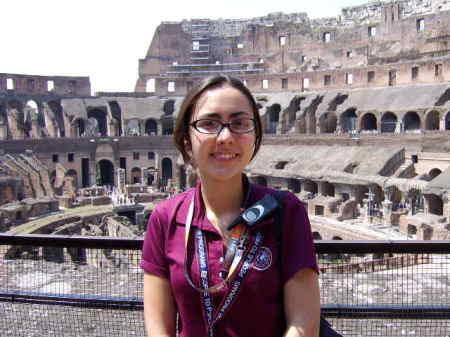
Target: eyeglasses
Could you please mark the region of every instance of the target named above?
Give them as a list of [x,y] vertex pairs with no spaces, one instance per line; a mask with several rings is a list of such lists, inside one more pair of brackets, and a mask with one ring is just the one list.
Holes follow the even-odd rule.
[[191,126],[197,131],[201,133],[208,134],[219,134],[227,126],[231,132],[239,134],[249,133],[255,130],[255,120],[250,118],[238,118],[232,120],[228,123],[224,123],[219,120],[211,119],[200,119],[193,122],[189,124]]

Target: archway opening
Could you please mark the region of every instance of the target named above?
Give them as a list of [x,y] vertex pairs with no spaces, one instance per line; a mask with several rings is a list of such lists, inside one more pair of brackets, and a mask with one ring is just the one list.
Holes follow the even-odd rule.
[[404,116],[403,120],[404,130],[407,131],[419,130],[421,127],[421,123],[420,118],[416,112],[414,111],[410,111]]
[[303,184],[303,190],[306,192],[313,193],[311,194],[316,195],[318,192],[318,186],[316,182],[309,180],[305,180]]
[[396,115],[391,112],[387,112],[382,116],[381,123],[381,132],[384,133],[394,133],[396,129],[397,123],[397,119]]
[[74,121],[74,130],[73,135],[77,137],[81,137],[84,135],[85,131],[85,122],[83,119],[79,118]]
[[438,196],[433,194],[429,194],[427,200],[428,198],[428,209],[429,213],[437,215],[443,215],[443,200]]
[[361,122],[361,129],[366,131],[370,131],[377,130],[377,119],[373,113],[367,113],[362,117]]
[[117,101],[110,101],[109,104],[111,112],[112,118],[114,119],[115,123],[116,132],[115,135],[118,136],[122,136],[122,116],[121,109]]
[[450,112],[448,112],[445,119],[445,130],[450,130]]
[[328,182],[323,182],[322,185],[322,195],[325,196],[334,197],[335,195],[335,186]]
[[433,110],[433,111],[428,112],[425,122],[425,129],[428,130],[439,130],[439,119],[440,119],[438,111]]
[[254,182],[259,185],[268,187],[267,179],[265,177],[261,176],[257,176],[253,178]]
[[97,164],[97,173],[96,171],[97,179],[97,184],[101,186],[110,185],[108,186],[113,186],[114,184],[114,167],[110,160],[103,159],[105,160],[100,160]]
[[435,178],[443,172],[439,169],[437,168],[433,168],[435,169],[430,170],[429,174],[430,180],[434,179]]
[[164,115],[167,116],[172,116],[175,110],[175,101],[173,100],[169,100],[165,102],[163,106]]
[[320,116],[319,123],[320,133],[333,133],[336,131],[337,123],[337,117],[335,113],[333,112],[327,112]]
[[276,134],[276,132],[279,120],[279,115],[281,111],[281,106],[278,104],[274,104],[270,107],[269,107],[267,111],[268,115],[268,123],[266,127],[266,133],[269,134]]
[[98,131],[101,137],[107,136],[107,129],[106,112],[104,108],[96,108],[88,111],[88,119],[90,118],[94,118],[97,122]]
[[138,119],[131,119],[127,121],[126,131],[126,135],[129,136],[140,136],[140,123]]
[[288,189],[292,191],[294,193],[300,193],[301,191],[301,184],[300,180],[292,178],[288,179]]
[[131,178],[132,184],[140,184],[142,176],[141,169],[137,167],[134,167],[131,171]]
[[163,186],[167,186],[169,179],[172,179],[173,176],[172,171],[172,160],[169,158],[163,158],[162,161],[162,184]]
[[145,133],[148,135],[157,135],[157,122],[153,119],[148,119],[145,124]]
[[342,132],[344,132],[345,133],[356,129],[356,123],[357,119],[356,110],[355,108],[350,108],[345,111],[340,117],[340,123]]
[[174,122],[173,118],[169,117],[170,118],[166,118],[162,119],[162,134],[165,135],[172,135],[174,130]]

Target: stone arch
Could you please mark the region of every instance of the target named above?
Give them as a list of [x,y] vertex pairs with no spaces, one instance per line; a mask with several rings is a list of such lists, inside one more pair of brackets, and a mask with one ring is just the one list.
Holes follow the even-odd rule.
[[277,103],[267,108],[266,119],[267,121],[266,128],[265,132],[268,134],[276,134],[278,124],[280,116],[281,108],[280,104],[277,104]]
[[82,137],[85,133],[85,120],[81,118],[76,118],[72,123],[72,136],[78,137]]
[[441,170],[437,168],[433,168],[428,174],[430,178],[430,180],[434,179],[435,178],[443,172]]
[[109,102],[108,102],[110,109],[113,121],[114,121],[115,133],[116,136],[122,136],[123,132],[122,127],[122,114],[120,106],[117,101],[111,101]]
[[440,114],[439,112],[435,110],[432,110],[428,112],[425,119],[425,129],[428,130],[439,130],[440,122]]
[[[60,100],[52,100],[45,103],[44,102],[44,107],[47,106],[51,111],[52,112],[55,119],[55,123],[61,137],[65,137],[66,132],[65,127],[63,109]],[[44,120],[41,124],[41,125],[45,125],[45,121]]]
[[173,100],[166,100],[168,101],[164,102],[163,107],[164,116],[173,116],[173,114],[175,110],[175,101]]
[[157,121],[151,118],[149,119],[147,119],[145,123],[145,134],[148,135],[157,135]]
[[319,117],[319,125],[320,133],[333,133],[336,131],[337,125],[337,117],[335,113],[336,112],[330,111],[332,112],[327,112],[323,114]]
[[421,128],[421,120],[417,112],[413,111],[408,111],[403,118],[403,122],[404,130],[407,131],[420,130]]
[[105,159],[101,159],[103,160],[98,161],[96,167],[96,179],[97,185],[102,186],[108,185],[113,186],[114,184],[114,167],[113,163],[109,160]]
[[299,96],[295,96],[290,102],[288,107],[285,111],[287,114],[287,122],[286,131],[289,131],[295,124],[295,122],[297,118],[297,114],[300,110],[300,106],[302,101],[306,99],[306,97]]
[[357,115],[356,114],[356,108],[350,108],[341,114],[339,119],[342,132],[346,133],[352,130],[355,130],[356,128]]
[[301,183],[299,179],[291,178],[287,180],[288,185],[288,189],[292,191],[294,193],[300,193],[301,191]]
[[395,133],[397,125],[397,116],[393,113],[388,111],[384,113],[381,119],[381,132],[384,133]]
[[87,112],[88,119],[91,118],[95,118],[93,119],[97,120],[98,126],[98,131],[100,135],[100,136],[104,137],[108,135],[107,126],[107,115],[106,108],[102,107],[97,107],[99,108],[94,108],[88,109],[88,114]]
[[142,175],[141,170],[139,167],[134,167],[131,171],[131,183],[134,184],[140,184],[141,182]]
[[173,170],[172,172],[173,164],[171,159],[166,157],[162,159],[162,164],[161,162],[162,170],[162,174],[161,179],[162,177],[162,184],[163,186],[167,186],[169,178],[170,179],[172,179],[173,175]]
[[377,130],[377,120],[376,116],[372,113],[366,113],[361,117],[360,128],[361,130],[370,131]]
[[445,121],[445,130],[450,130],[450,111],[446,114]]

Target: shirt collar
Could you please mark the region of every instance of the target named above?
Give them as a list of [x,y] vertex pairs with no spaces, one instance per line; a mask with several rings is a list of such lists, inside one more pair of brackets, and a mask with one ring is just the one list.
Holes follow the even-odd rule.
[[[196,187],[188,191],[176,214],[176,223],[185,225],[189,207],[189,206],[193,197],[195,199],[194,216],[192,223],[192,227],[197,227],[201,229],[217,232],[217,231],[207,220],[205,216],[205,208],[201,192],[201,182],[199,181],[196,186]],[[241,206],[243,209],[247,208],[253,204],[254,195],[253,190],[253,185],[249,183],[248,178],[243,173],[242,178],[243,182],[244,194],[243,202]]]

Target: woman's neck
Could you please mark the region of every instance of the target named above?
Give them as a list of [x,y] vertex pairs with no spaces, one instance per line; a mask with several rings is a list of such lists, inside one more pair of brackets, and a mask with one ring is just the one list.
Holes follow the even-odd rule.
[[203,201],[206,209],[206,215],[212,224],[223,234],[227,226],[239,215],[242,202],[244,195],[242,177],[240,176],[232,181],[227,181],[226,183],[220,182],[202,181],[202,187],[201,189]]

